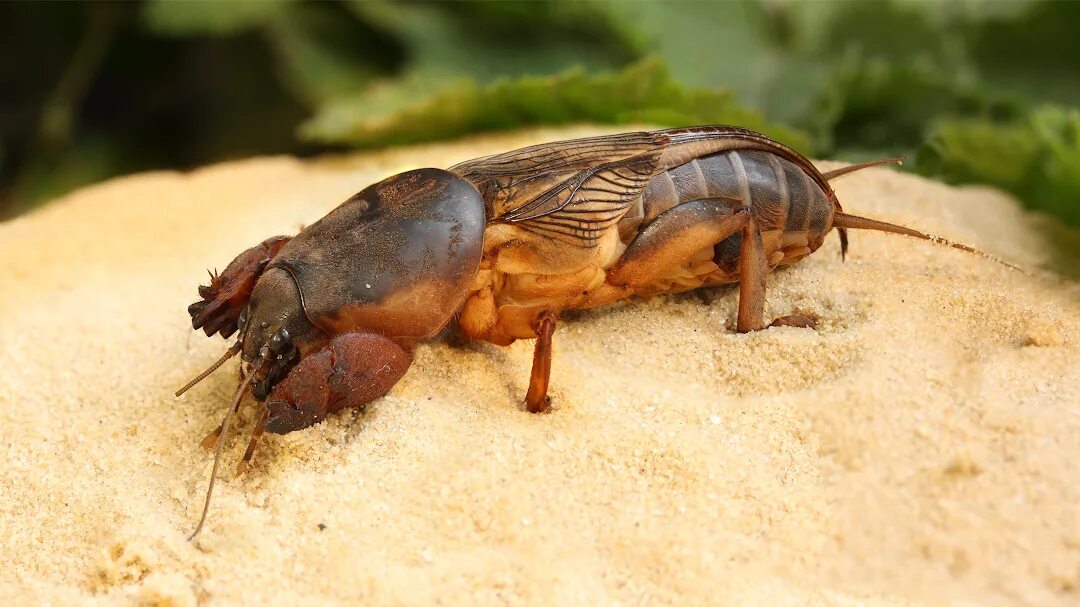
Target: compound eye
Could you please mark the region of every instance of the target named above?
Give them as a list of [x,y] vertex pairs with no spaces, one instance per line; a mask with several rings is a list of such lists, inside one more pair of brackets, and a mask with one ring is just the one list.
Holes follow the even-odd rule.
[[269,338],[268,343],[271,352],[276,355],[280,355],[292,349],[291,337],[285,328],[282,328],[277,331]]

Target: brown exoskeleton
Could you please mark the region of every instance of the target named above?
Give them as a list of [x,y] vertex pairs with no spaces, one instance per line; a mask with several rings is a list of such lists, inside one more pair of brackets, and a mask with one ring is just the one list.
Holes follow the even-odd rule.
[[[227,338],[239,331],[239,338],[220,361],[179,392],[185,390],[239,352],[245,373],[224,421],[204,444],[218,444],[215,473],[221,453],[221,436],[247,388],[264,405],[238,473],[245,468],[264,429],[279,435],[305,428],[346,407],[361,407],[387,393],[409,368],[416,344],[437,334],[456,315],[463,335],[505,346],[518,339],[537,339],[525,406],[531,413],[546,410],[553,333],[561,310],[597,307],[635,295],[647,296],[727,283],[739,283],[738,332],[764,329],[765,276],[776,267],[793,263],[819,249],[829,231],[836,227],[846,253],[846,228],[862,228],[903,234],[977,252],[908,228],[844,213],[828,181],[843,174],[894,159],[862,164],[822,173],[799,153],[756,132],[728,126],[706,126],[596,137],[539,145],[461,163],[447,170],[428,168],[398,174],[366,188],[294,237],[276,236],[244,252],[198,293],[204,298],[188,307],[194,327]],[[775,319],[770,323],[812,327],[811,319],[797,316]]]

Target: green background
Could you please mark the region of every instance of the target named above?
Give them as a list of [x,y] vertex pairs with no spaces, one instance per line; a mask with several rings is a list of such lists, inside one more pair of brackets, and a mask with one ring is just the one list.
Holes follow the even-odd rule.
[[987,183],[1014,193],[1029,206],[1080,227],[1080,2],[1021,1],[673,2],[302,2],[298,1],[192,2],[155,0],[137,3],[0,3],[0,218],[15,215],[75,187],[114,175],[154,168],[186,168],[230,158],[267,153],[310,154],[449,138],[475,132],[571,122],[686,124],[727,123],[758,129],[815,157],[856,160],[895,155],[910,157],[904,169],[958,183]]

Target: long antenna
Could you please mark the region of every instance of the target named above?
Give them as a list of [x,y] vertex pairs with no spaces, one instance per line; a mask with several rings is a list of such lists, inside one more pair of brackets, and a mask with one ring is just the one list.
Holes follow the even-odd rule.
[[221,434],[217,443],[214,461],[209,484],[202,513],[196,528],[187,539],[190,542],[199,534],[203,527],[207,517],[213,491],[223,451],[228,425],[250,383],[250,380],[254,379],[255,369],[253,368],[248,372],[242,378],[221,425]]
[[242,345],[239,340],[229,348],[221,358],[220,358],[208,368],[177,391],[174,394],[177,398],[214,372],[228,360],[240,352]]

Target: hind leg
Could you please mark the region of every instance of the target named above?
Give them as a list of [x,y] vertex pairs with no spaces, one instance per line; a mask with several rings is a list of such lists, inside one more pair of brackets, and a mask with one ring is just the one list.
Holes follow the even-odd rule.
[[752,219],[743,227],[739,260],[739,297],[737,323],[737,331],[743,333],[764,328],[764,314],[766,277],[769,268],[760,231]]
[[[764,328],[765,283],[769,268],[761,234],[755,222],[751,219],[743,228],[739,258],[739,300],[737,324],[737,331],[743,333]],[[769,326],[785,326],[807,328],[815,328],[816,321],[804,315],[790,315],[775,319]]]
[[239,315],[248,302],[256,282],[272,259],[292,237],[277,236],[268,239],[238,255],[221,274],[212,273],[210,284],[198,288],[199,294],[203,299],[190,305],[187,310],[191,316],[193,329],[202,328],[208,337],[218,333],[227,338],[236,332]]
[[[716,245],[737,234],[742,235],[738,253],[738,267],[740,292],[737,325],[738,332],[747,332],[764,328],[765,280],[770,268],[760,231],[748,207],[736,206],[727,200],[704,199],[679,205],[662,214],[641,231],[620,258],[608,271],[607,282],[616,287],[630,290],[648,286],[663,278],[674,267],[684,262],[698,252]],[[773,325],[812,326],[812,320],[800,316],[790,316],[777,319]]]
[[663,278],[671,269],[686,261],[699,251],[710,248],[747,226],[751,221],[750,209],[743,207],[733,207],[727,200],[703,199],[682,204],[667,211],[654,220],[640,232],[615,264],[607,272],[607,282],[612,285],[631,289],[648,286]]

